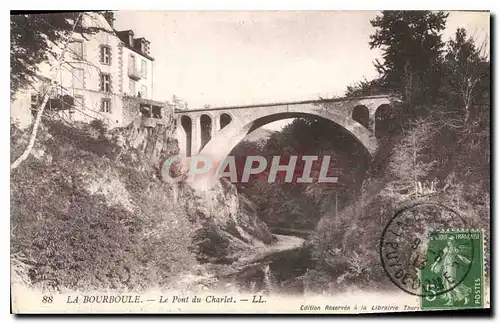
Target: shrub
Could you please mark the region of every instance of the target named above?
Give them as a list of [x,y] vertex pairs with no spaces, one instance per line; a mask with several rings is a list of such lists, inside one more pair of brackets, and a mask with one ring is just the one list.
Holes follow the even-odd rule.
[[89,124],[90,127],[95,130],[99,132],[100,135],[104,135],[107,131],[107,125],[100,119],[93,119]]
[[101,133],[96,137],[89,132],[88,126],[84,125],[77,127],[59,122],[50,121],[46,123],[49,131],[54,137],[56,141],[47,144],[54,149],[55,153],[62,153],[59,146],[64,146],[71,147],[74,149],[81,150],[93,153],[100,157],[106,157],[111,160],[115,160],[121,151],[121,147],[115,143],[111,141]]
[[193,242],[195,246],[194,252],[195,250],[199,261],[206,262],[225,263],[229,261],[226,258],[229,253],[230,244],[228,236],[215,224],[207,220],[204,225],[197,230],[193,238]]
[[[30,279],[32,283],[44,281],[50,285],[78,289],[93,287],[99,288],[103,287],[122,288],[131,284],[130,280],[140,268],[134,256],[140,243],[141,221],[138,217],[118,206],[109,207],[102,196],[89,194],[73,188],[68,181],[68,172],[58,172],[53,168],[46,169],[35,160],[26,164],[22,170],[14,171],[12,177],[12,195],[11,220],[13,225],[11,245],[12,253],[23,252],[31,262]],[[35,173],[39,177],[32,177]]]

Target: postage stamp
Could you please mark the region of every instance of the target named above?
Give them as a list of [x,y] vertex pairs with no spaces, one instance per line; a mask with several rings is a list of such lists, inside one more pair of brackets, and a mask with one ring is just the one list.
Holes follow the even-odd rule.
[[422,285],[421,296],[421,305],[423,309],[440,308],[481,308],[484,304],[484,255],[483,232],[478,230],[460,230],[456,231],[433,232],[430,236],[427,252],[427,263],[420,271]]

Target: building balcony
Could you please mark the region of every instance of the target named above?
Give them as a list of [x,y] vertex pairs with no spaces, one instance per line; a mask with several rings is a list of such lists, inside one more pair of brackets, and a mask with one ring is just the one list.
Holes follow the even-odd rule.
[[156,125],[166,125],[171,122],[171,110],[168,109],[165,102],[161,102],[132,96],[125,95],[121,98],[123,99],[124,115],[127,120],[126,123],[132,122],[138,117],[139,117],[143,126],[148,127],[156,127]]
[[153,104],[141,103],[140,106],[140,112],[142,117],[145,118],[162,119],[162,106],[154,105]]
[[141,71],[133,67],[129,67],[128,70],[128,76],[132,79],[136,81],[140,80],[142,77]]

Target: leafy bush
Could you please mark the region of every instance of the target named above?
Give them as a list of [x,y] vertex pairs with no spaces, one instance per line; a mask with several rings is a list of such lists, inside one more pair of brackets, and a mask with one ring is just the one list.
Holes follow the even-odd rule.
[[[488,240],[490,216],[488,177],[483,174],[486,161],[478,154],[472,159],[466,158],[468,143],[471,139],[462,134],[459,141],[444,148],[438,145],[439,132],[430,132],[429,127],[437,124],[430,119],[420,121],[397,142],[388,159],[388,167],[384,169],[377,169],[377,175],[373,175],[373,168],[365,184],[364,193],[359,199],[337,214],[330,212],[321,220],[311,241],[313,245],[312,258],[316,276],[306,276],[307,284],[312,290],[315,286],[320,291],[326,290],[323,285],[326,277],[330,280],[329,289],[333,290],[342,289],[351,284],[374,288],[390,283],[381,265],[378,253],[381,233],[392,215],[403,203],[418,200],[443,204],[456,210],[473,228],[484,229]],[[457,161],[452,164],[444,163],[451,153]],[[486,251],[485,259],[489,262],[489,251]],[[472,170],[471,165],[484,165]],[[400,185],[410,184],[406,190]]]
[[[57,142],[61,145],[72,146],[77,149],[93,153],[100,157],[106,157],[111,160],[115,160],[121,151],[121,147],[107,138],[102,132],[102,127],[99,131],[99,135],[93,136],[91,130],[96,128],[94,128],[85,124],[75,127],[75,126],[52,121],[46,123],[48,127],[48,131],[55,137]],[[55,149],[55,153],[59,152],[57,147],[51,146]]]
[[226,263],[231,263],[231,260],[226,259],[230,248],[229,238],[217,225],[207,220],[204,225],[197,230],[193,238],[195,248],[194,251],[198,257],[198,260],[203,262]]
[[331,290],[341,290],[353,284],[369,288],[375,288],[389,282],[380,264],[378,250],[380,235],[386,223],[392,215],[391,201],[380,196],[374,196],[364,202],[359,201],[352,204],[338,213],[331,212],[321,219],[314,234],[310,240],[312,245],[311,258],[313,262],[313,269],[321,273],[317,283],[314,276],[306,277],[308,287],[320,287],[325,277],[329,278]]
[[99,132],[100,135],[104,135],[107,131],[107,126],[102,119],[93,119],[89,124],[90,127],[95,130]]

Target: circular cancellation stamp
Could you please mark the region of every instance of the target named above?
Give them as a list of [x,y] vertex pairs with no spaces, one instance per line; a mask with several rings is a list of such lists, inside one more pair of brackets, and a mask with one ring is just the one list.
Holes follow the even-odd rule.
[[[420,202],[399,209],[390,220],[382,232],[380,243],[380,258],[384,270],[392,282],[398,287],[409,294],[420,296],[422,308],[472,306],[483,304],[483,231],[469,229],[466,221],[453,209],[440,204],[424,202]],[[481,293],[478,293],[479,281]]]

